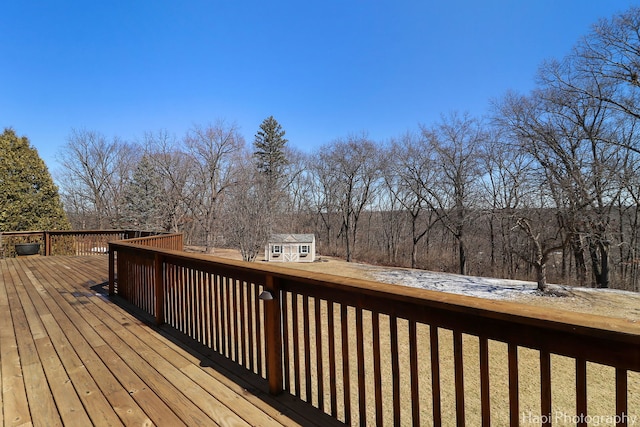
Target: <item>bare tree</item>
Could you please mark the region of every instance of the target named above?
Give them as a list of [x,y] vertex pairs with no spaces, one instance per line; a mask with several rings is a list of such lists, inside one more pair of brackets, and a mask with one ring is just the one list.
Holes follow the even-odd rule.
[[236,125],[228,125],[222,121],[218,121],[215,125],[210,125],[206,127],[196,126],[185,136],[184,143],[191,170],[186,197],[186,203],[201,231],[207,252],[211,251],[215,246],[216,231],[220,229],[219,216],[220,201],[223,194],[235,179],[233,175],[238,170],[235,166],[238,160],[238,156],[245,144],[244,139],[239,133]]
[[386,157],[389,160],[386,165],[385,183],[395,199],[411,217],[411,268],[417,268],[417,250],[419,242],[426,236],[436,223],[431,207],[437,202],[432,199],[430,190],[435,180],[435,167],[432,148],[427,139],[408,133],[399,139],[392,141],[390,151]]
[[429,196],[427,200],[431,209],[435,211],[439,220],[455,239],[458,245],[459,274],[467,274],[467,228],[476,216],[479,199],[479,190],[478,186],[482,176],[479,164],[486,135],[479,121],[466,114],[453,113],[431,128],[423,127],[422,132],[424,138],[429,142],[433,156],[433,164],[436,172],[433,183],[427,188]]
[[563,226],[570,235],[569,243],[573,254],[578,282],[582,285],[587,284],[587,268],[591,266],[593,280],[598,287],[608,287],[610,270],[609,265],[612,211],[616,205],[622,189],[620,171],[624,169],[629,157],[629,151],[623,150],[616,144],[610,144],[610,140],[619,138],[619,129],[606,104],[599,98],[575,98],[575,92],[558,78],[572,70],[554,66],[543,71],[546,87],[535,92],[529,98],[512,96],[508,97],[503,110],[517,136],[522,142],[522,148],[530,154],[545,172],[546,180],[562,217]]
[[285,227],[292,228],[300,232],[309,233],[309,218],[313,213],[313,176],[311,172],[308,168],[308,157],[305,153],[287,146],[286,155],[288,163],[283,170],[283,188],[285,192],[283,196],[284,203],[283,210],[285,224],[276,224],[283,232]]
[[110,141],[98,132],[85,130],[73,130],[59,158],[63,169],[60,176],[62,195],[66,208],[72,211],[70,216],[74,222],[73,226],[79,228],[98,228],[103,229],[120,227],[121,215],[124,204],[123,197],[125,185],[139,158],[139,151],[136,146],[114,138]]
[[[599,100],[610,108],[636,120],[640,118],[640,49],[640,8],[634,7],[609,19],[602,19],[592,27],[591,32],[581,39],[570,58],[573,74],[559,76],[562,84],[573,92],[575,98],[591,98]],[[613,144],[620,144],[633,151],[640,152],[637,144],[628,145],[626,141],[613,140]],[[589,85],[582,84],[584,80],[590,81]],[[611,88],[614,90],[601,90],[604,88]],[[576,84],[575,77],[579,78]]]
[[334,193],[337,197],[339,211],[341,218],[341,225],[340,234],[343,238],[346,246],[346,261],[351,262],[356,249],[358,238],[358,229],[360,216],[366,208],[370,207],[377,183],[380,177],[380,160],[379,151],[373,142],[365,136],[350,136],[344,140],[337,140],[328,146],[324,147],[319,156],[324,164],[332,166],[329,173],[335,186]]
[[324,235],[326,242],[326,252],[333,255],[337,254],[337,243],[334,234],[338,219],[339,213],[339,196],[337,186],[337,176],[333,171],[333,164],[331,158],[325,151],[325,146],[314,156],[309,156],[306,161],[307,169],[311,173],[310,192],[311,204],[313,208],[315,218],[317,218],[318,223],[316,227],[320,235]]
[[267,241],[269,228],[267,223],[271,220],[266,213],[272,201],[272,197],[264,192],[264,184],[265,176],[255,169],[251,164],[252,160],[247,152],[238,162],[238,170],[233,185],[227,188],[224,206],[224,214],[225,218],[224,225],[225,234],[229,239],[228,243],[240,249],[241,254],[244,261],[253,262],[264,247]]
[[[146,133],[144,138],[146,155],[158,174],[163,193],[162,206],[162,226],[164,230],[174,232],[185,231],[187,223],[192,220],[188,214],[187,199],[187,186],[190,181],[191,168],[189,158],[182,150],[177,139],[164,130],[153,133]],[[187,236],[187,241],[190,242],[190,236]]]
[[515,247],[516,239],[512,235],[519,210],[528,207],[522,203],[532,191],[537,190],[533,176],[535,161],[526,151],[521,149],[521,144],[517,141],[510,140],[509,132],[500,130],[499,126],[494,126],[492,134],[485,146],[485,154],[482,158],[482,168],[486,173],[483,181],[483,194],[486,199],[484,203],[489,211],[488,219],[490,234],[491,265],[493,274],[497,274],[500,267],[500,274],[506,277],[515,278],[519,267],[520,258],[516,256],[517,249]]
[[[626,289],[640,291],[640,266],[637,261],[640,257],[640,208],[640,175],[638,172],[640,169],[640,156],[634,154],[626,164],[626,168],[622,171],[623,189],[618,204],[618,211],[619,215],[618,226],[618,232],[620,236],[620,242],[618,246],[620,262],[618,268],[620,272],[621,279],[625,284]],[[635,134],[635,127],[631,125],[629,135]]]
[[[535,209],[528,212],[533,215],[538,217],[533,221],[530,216],[519,215],[515,221],[516,227],[524,233],[527,239],[528,244],[523,247],[527,250],[523,251],[521,247],[515,247],[516,252],[526,261],[534,267],[536,274],[537,289],[542,292],[548,292],[547,275],[547,266],[550,256],[566,246],[569,235],[565,235],[564,239],[557,228],[549,227],[545,219],[548,219],[548,215],[543,215],[551,212],[544,209]],[[556,234],[550,234],[549,231],[556,229]]]

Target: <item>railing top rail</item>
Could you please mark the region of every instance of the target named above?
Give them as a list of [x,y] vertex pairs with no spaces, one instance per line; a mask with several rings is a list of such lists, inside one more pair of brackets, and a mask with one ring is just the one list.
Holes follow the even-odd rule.
[[32,230],[28,231],[5,231],[0,233],[6,236],[16,236],[45,234],[46,233],[50,234],[63,235],[67,234],[71,235],[86,234],[105,234],[109,235],[116,234],[122,234],[128,232],[123,230]]
[[[2,233],[6,235],[19,235],[40,234],[44,233],[55,234],[117,234],[140,233],[150,233],[150,232],[142,230],[108,229],[87,229],[85,230],[40,230],[18,231],[3,231]],[[159,232],[153,232],[157,235],[166,235],[179,234],[181,233]]]
[[152,240],[156,239],[159,237],[166,237],[179,236],[183,234],[181,233],[163,233],[161,234],[152,235],[148,236],[144,236],[129,238],[119,241],[122,242],[128,242],[132,243],[141,241]]
[[169,261],[213,268],[221,268],[254,277],[258,275],[270,275],[279,279],[285,289],[294,288],[310,295],[316,294],[314,288],[321,287],[324,295],[330,295],[333,290],[337,294],[357,294],[362,301],[372,300],[389,302],[386,306],[393,307],[392,301],[425,310],[441,310],[503,322],[507,322],[580,335],[636,344],[640,343],[640,325],[634,321],[620,318],[615,318],[575,312],[560,309],[546,310],[534,306],[508,301],[491,300],[475,297],[376,282],[368,280],[292,269],[270,264],[252,263],[206,255],[148,247],[122,241],[109,243],[115,250],[128,248],[164,256]]
[[45,232],[43,231],[4,231],[0,232],[3,236],[20,236],[29,235],[42,234]]

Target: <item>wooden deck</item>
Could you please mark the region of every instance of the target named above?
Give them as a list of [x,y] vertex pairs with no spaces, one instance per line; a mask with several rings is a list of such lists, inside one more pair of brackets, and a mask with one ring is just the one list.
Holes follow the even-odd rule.
[[168,326],[154,327],[120,299],[109,299],[107,295],[108,263],[106,256],[69,257],[34,257],[0,259],[0,382],[2,386],[0,397],[0,425],[10,426],[27,425],[45,426],[64,425],[128,425],[206,426],[211,425],[336,425],[337,421],[288,394],[275,397],[269,395],[267,382],[204,348],[192,343]]

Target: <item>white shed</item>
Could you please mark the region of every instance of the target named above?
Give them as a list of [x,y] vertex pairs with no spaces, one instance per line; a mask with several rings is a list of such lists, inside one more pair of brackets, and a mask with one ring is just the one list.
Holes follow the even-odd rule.
[[313,262],[315,259],[315,234],[273,234],[269,239],[265,248],[265,260],[276,262]]

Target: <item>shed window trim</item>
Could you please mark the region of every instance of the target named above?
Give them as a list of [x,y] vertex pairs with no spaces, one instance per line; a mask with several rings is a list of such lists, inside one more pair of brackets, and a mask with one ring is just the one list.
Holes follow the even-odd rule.
[[299,248],[299,253],[302,254],[308,254],[310,252],[310,248],[309,245],[300,245]]
[[281,254],[282,252],[282,246],[280,245],[273,245],[272,248],[272,253],[275,254]]

